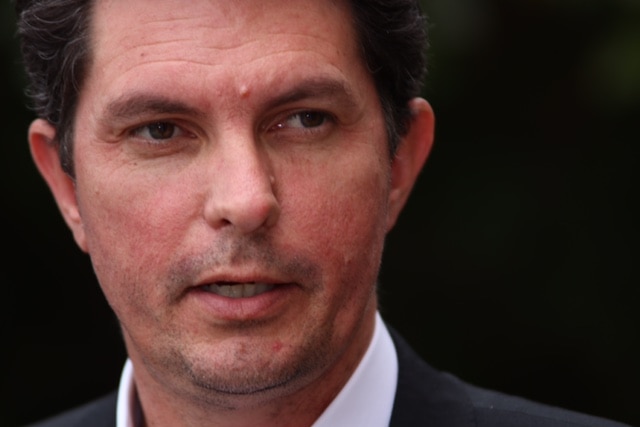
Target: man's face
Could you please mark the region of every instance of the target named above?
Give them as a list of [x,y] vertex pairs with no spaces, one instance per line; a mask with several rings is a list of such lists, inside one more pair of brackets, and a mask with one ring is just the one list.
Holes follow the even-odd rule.
[[390,168],[383,116],[372,80],[361,59],[347,5],[321,1],[113,1],[97,1],[92,23],[92,63],[80,97],[75,124],[75,160],[78,219],[73,228],[78,244],[89,253],[106,297],[119,318],[137,376],[179,394],[219,397],[236,394],[287,393],[351,368],[361,356],[371,335],[376,307],[375,284],[385,235],[400,209],[389,205]]

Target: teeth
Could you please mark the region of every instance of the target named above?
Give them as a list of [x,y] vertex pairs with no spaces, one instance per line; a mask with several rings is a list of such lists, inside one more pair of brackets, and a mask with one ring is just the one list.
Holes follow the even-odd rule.
[[231,285],[227,284],[221,285],[213,284],[204,286],[203,289],[209,292],[222,296],[230,298],[246,298],[256,296],[266,292],[276,287],[273,285],[258,283],[246,283],[244,284],[237,284]]

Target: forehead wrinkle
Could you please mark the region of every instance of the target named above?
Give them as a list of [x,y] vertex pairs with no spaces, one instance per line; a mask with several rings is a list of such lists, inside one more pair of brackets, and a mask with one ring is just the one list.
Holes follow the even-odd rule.
[[[183,41],[191,41],[190,37],[178,40],[150,42],[133,46],[126,51],[113,54],[110,58],[104,56],[101,61],[103,69],[119,68],[118,73],[120,77],[137,68],[156,64],[175,64],[177,70],[190,64],[211,67],[228,66],[232,60],[240,73],[243,67],[252,63],[269,62],[273,57],[293,53],[301,53],[313,56],[317,56],[322,54],[295,45],[277,44],[273,40],[255,39],[233,46],[190,46],[185,50],[179,43]],[[231,59],[221,56],[224,52],[247,48],[257,44],[261,47],[258,51],[263,53],[252,58],[246,58],[241,61],[237,58]],[[138,61],[132,61],[131,57],[138,57]],[[172,51],[171,56],[167,57],[167,51]],[[177,45],[172,47],[172,43]],[[304,36],[313,38],[313,36]]]
[[[255,13],[251,16],[243,19],[223,20],[217,19],[214,24],[208,16],[172,16],[168,18],[154,17],[152,11],[146,21],[138,20],[135,25],[139,27],[149,26],[146,34],[141,37],[130,37],[126,31],[114,31],[111,20],[94,18],[93,32],[96,40],[107,40],[112,39],[112,43],[130,49],[142,49],[159,45],[184,42],[198,42],[198,48],[210,50],[230,50],[245,45],[250,45],[254,43],[274,45],[273,38],[281,36],[279,43],[283,45],[282,50],[286,49],[290,37],[303,38],[313,38],[321,41],[326,40],[331,41],[331,35],[317,34],[309,34],[302,30],[298,31],[279,22],[272,22],[271,26],[262,28],[258,34],[251,35],[246,30],[246,26],[252,26],[253,20],[260,19],[261,14]],[[232,37],[212,37],[212,32],[220,32]],[[156,40],[149,40],[152,36]],[[212,45],[214,41],[218,46]]]
[[[317,35],[298,33],[264,32],[257,35],[252,39],[241,40],[233,37],[217,39],[218,44],[214,45],[210,37],[195,37],[169,38],[164,40],[140,41],[124,48],[146,54],[145,49],[162,46],[161,54],[166,55],[168,49],[174,47],[181,48],[180,44],[184,42],[190,43],[194,41],[198,44],[188,46],[188,51],[181,49],[175,49],[175,60],[179,61],[182,55],[186,55],[185,60],[200,64],[217,65],[216,59],[220,59],[215,55],[221,52],[250,48],[255,45],[268,48],[268,54],[261,49],[262,54],[252,59],[252,61],[264,60],[270,56],[283,53],[298,52],[315,53],[306,47],[299,47],[298,40],[292,40],[291,36],[301,39],[305,38],[318,42],[326,42],[330,45],[330,39]],[[197,53],[203,60],[199,61],[194,59],[191,53]],[[348,53],[344,51],[340,53],[344,55]],[[209,62],[203,58],[210,58]]]
[[[101,53],[103,64],[113,64],[127,70],[134,67],[137,61],[131,61],[131,54],[141,58],[148,56],[142,63],[153,61],[153,56],[171,54],[176,61],[186,60],[199,65],[219,65],[215,58],[223,51],[256,44],[274,47],[279,46],[278,51],[295,51],[294,43],[291,38],[311,38],[319,42],[328,41],[331,45],[332,39],[331,34],[309,34],[303,29],[285,25],[284,19],[272,21],[269,26],[253,25],[255,21],[259,22],[265,14],[266,3],[238,15],[233,8],[218,7],[212,20],[208,8],[202,9],[201,15],[187,15],[180,9],[155,11],[152,7],[148,13],[138,17],[134,25],[139,28],[147,26],[147,30],[140,37],[130,37],[128,31],[131,24],[114,31],[113,19],[107,19],[104,14],[94,10],[93,23],[95,41],[107,41],[110,46],[120,46],[115,52]],[[342,55],[353,53],[355,37],[350,37],[350,46],[341,46]],[[351,22],[349,32],[353,36],[354,29]],[[247,25],[253,28],[253,32],[246,32]],[[214,36],[217,33],[225,33],[223,37]],[[192,44],[185,49],[184,42]],[[345,8],[348,17],[351,13],[349,9]]]

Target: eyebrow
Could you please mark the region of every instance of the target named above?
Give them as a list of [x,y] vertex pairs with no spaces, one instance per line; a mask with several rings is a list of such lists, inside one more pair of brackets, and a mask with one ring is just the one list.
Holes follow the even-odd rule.
[[348,86],[344,82],[330,78],[310,78],[298,82],[291,88],[276,96],[267,102],[267,107],[270,108],[311,98],[326,98],[334,100],[348,107],[354,107],[356,103],[354,94]]
[[108,103],[105,109],[108,120],[127,119],[133,117],[150,114],[156,114],[160,115],[169,114],[175,114],[197,116],[205,116],[203,112],[183,102],[161,96],[151,95],[144,93],[133,93],[116,99]]

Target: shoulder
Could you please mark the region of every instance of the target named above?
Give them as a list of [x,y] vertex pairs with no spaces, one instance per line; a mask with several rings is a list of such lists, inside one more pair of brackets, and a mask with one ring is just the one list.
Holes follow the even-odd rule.
[[625,427],[625,425],[612,421],[543,404],[471,385],[450,374],[441,372],[433,368],[423,361],[397,333],[391,330],[391,334],[397,351],[399,366],[398,383],[391,422],[391,427],[417,427],[421,426],[446,427]]
[[524,398],[509,395],[494,391],[481,388],[465,383],[450,375],[451,380],[457,382],[466,393],[474,409],[474,414],[477,426],[510,426],[517,425],[523,427],[535,426],[556,427],[626,427],[623,424],[610,420],[535,402]]
[[40,422],[33,424],[27,427],[84,427],[88,426],[97,427],[115,427],[116,423],[116,409],[117,393],[114,392],[110,394],[88,403]]

